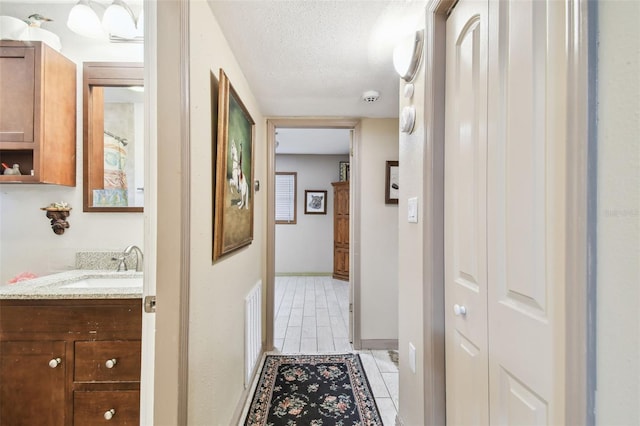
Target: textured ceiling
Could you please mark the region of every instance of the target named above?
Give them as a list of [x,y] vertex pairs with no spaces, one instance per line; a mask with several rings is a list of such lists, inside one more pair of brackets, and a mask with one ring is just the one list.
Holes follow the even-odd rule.
[[[310,0],[283,1],[209,0],[209,4],[219,23],[265,115],[270,116],[313,116],[398,117],[399,79],[392,66],[392,51],[397,42],[415,30],[424,10],[425,1],[387,0],[350,1]],[[362,101],[362,93],[368,90],[378,90],[380,99],[373,104]]]

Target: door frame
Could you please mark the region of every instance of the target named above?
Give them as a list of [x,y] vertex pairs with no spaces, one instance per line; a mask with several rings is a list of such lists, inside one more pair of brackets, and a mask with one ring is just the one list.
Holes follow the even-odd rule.
[[[588,0],[566,0],[568,40],[567,47],[567,104],[576,106],[567,110],[567,163],[566,272],[565,300],[572,303],[565,303],[566,334],[565,373],[565,414],[566,424],[594,425],[593,411],[595,402],[595,256],[595,210],[596,186],[594,177],[595,151],[595,130],[590,124],[589,117],[595,110],[595,93],[590,90],[589,83],[593,81],[596,21],[595,8],[590,8]],[[424,177],[425,191],[424,268],[425,276],[423,296],[424,315],[425,371],[430,375],[424,379],[424,410],[425,424],[446,424],[444,333],[445,329],[444,312],[444,195],[445,64],[446,18],[457,0],[429,0],[426,9],[424,55],[425,73],[425,163]]]
[[275,165],[276,131],[277,127],[300,128],[337,128],[353,130],[350,151],[350,232],[349,259],[351,295],[353,306],[351,329],[354,349],[361,349],[360,302],[360,267],[359,256],[360,227],[357,220],[352,220],[359,215],[359,174],[358,151],[360,136],[360,120],[349,118],[275,118],[267,118],[267,227],[266,250],[266,321],[265,346],[268,351],[274,350],[275,258]]

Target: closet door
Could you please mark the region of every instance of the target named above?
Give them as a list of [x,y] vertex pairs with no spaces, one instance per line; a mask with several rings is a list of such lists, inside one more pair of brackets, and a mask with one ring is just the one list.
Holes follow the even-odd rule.
[[447,423],[451,425],[489,425],[488,375],[486,218],[487,185],[487,90],[488,2],[461,0],[446,21],[446,52],[447,56],[445,154],[445,265],[446,377]]
[[490,423],[498,425],[533,425],[564,424],[564,305],[565,171],[566,121],[565,86],[565,6],[562,2],[550,1],[504,1],[491,3],[489,82],[488,209],[488,272],[490,411]]

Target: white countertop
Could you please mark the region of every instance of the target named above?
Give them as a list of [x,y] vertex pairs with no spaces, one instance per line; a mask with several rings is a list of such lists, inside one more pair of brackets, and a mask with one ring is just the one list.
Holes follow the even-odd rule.
[[110,279],[131,278],[141,278],[144,273],[131,271],[123,272],[96,270],[72,270],[64,272],[53,274],[19,282],[14,284],[0,285],[0,299],[129,299],[142,297],[142,287],[125,287],[121,286],[113,287],[75,288],[64,288],[65,285],[83,280],[95,278],[104,279],[107,283]]

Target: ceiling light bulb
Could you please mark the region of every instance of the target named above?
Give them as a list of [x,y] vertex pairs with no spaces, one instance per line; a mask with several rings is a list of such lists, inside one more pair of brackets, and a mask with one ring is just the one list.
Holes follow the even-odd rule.
[[96,38],[104,38],[105,35],[102,29],[99,17],[89,4],[89,0],[80,0],[70,11],[67,22],[67,27],[74,32],[85,37]]
[[136,28],[135,19],[129,7],[121,0],[114,0],[112,4],[107,7],[103,16],[102,24],[103,30],[110,35],[132,40],[136,35]]

